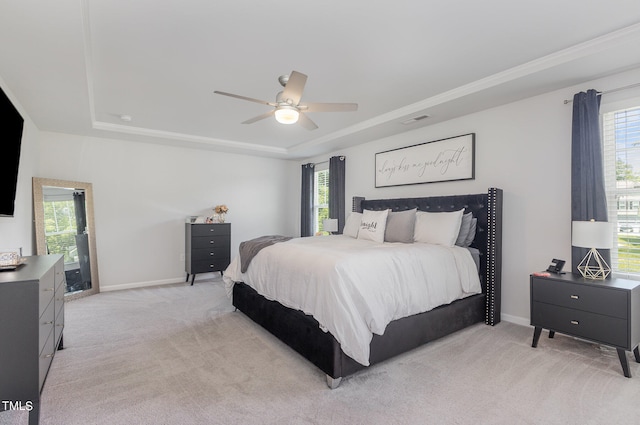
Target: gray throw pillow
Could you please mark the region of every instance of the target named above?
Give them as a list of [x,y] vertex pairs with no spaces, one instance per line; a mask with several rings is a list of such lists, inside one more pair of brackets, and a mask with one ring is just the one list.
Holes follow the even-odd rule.
[[463,215],[459,233],[455,245],[466,247],[465,243],[468,237],[471,228],[472,220],[472,213],[470,212]]
[[389,242],[414,243],[414,229],[417,209],[394,212],[390,212],[387,219],[385,234],[384,241]]
[[471,223],[471,227],[469,233],[465,242],[463,246],[468,247],[470,246],[475,238],[477,229],[477,218],[473,218],[472,222]]

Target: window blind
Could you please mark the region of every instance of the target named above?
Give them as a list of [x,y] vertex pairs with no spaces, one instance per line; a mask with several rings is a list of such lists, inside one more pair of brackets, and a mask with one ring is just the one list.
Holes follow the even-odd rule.
[[329,170],[327,169],[315,171],[315,183],[314,206],[315,232],[323,231],[323,220],[329,218]]
[[605,181],[609,219],[614,225],[616,230],[615,239],[611,255],[612,269],[618,274],[640,276],[640,107],[626,109],[603,114],[602,119],[603,145],[603,158],[605,169]]

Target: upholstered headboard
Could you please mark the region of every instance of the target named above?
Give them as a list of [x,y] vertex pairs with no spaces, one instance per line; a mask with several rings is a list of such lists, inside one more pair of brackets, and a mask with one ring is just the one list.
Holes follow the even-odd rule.
[[477,219],[477,228],[475,238],[471,246],[480,250],[480,275],[483,291],[486,295],[487,306],[485,322],[490,325],[499,324],[501,303],[500,296],[501,285],[502,231],[502,202],[503,190],[496,188],[490,188],[487,193],[479,194],[387,199],[367,200],[361,197],[353,197],[353,211],[361,212],[365,209],[370,210],[379,210],[390,209],[394,211],[401,211],[416,208],[421,211],[434,212],[456,211],[464,208],[466,213],[471,212]]

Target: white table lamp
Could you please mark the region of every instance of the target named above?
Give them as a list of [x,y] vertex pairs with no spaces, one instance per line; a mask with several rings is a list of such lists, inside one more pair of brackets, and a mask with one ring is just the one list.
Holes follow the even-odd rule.
[[604,249],[610,249],[613,245],[613,227],[611,223],[607,222],[599,222],[593,220],[589,221],[572,221],[572,245],[576,247],[589,248],[588,252],[577,267],[583,277],[590,279],[598,279],[603,280],[610,274],[611,270],[608,264],[597,250],[597,248]]
[[336,219],[324,219],[323,222],[323,230],[328,232],[330,233],[337,232],[338,230],[338,220]]

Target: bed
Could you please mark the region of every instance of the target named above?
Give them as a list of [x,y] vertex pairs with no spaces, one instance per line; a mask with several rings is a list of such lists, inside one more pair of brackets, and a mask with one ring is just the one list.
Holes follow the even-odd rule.
[[358,196],[353,199],[353,212],[390,210],[395,212],[415,209],[427,212],[450,212],[464,209],[464,213],[471,213],[477,220],[476,231],[470,246],[478,251],[478,268],[479,286],[478,292],[419,313],[395,319],[386,325],[382,334],[373,333],[366,351],[368,361],[357,361],[345,353],[342,346],[331,332],[311,315],[295,308],[291,308],[276,300],[261,294],[248,284],[229,277],[232,273],[225,272],[225,280],[236,308],[303,356],[325,373],[330,388],[336,388],[343,377],[434,340],[483,321],[492,326],[500,322],[501,250],[502,226],[502,189],[490,188],[487,193],[417,198],[367,200]]

